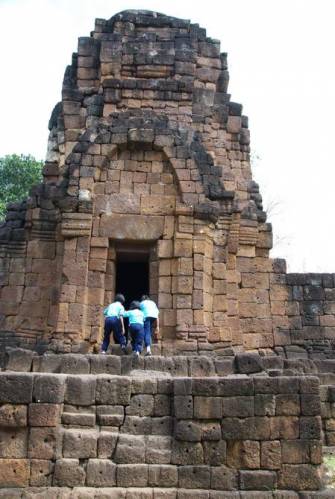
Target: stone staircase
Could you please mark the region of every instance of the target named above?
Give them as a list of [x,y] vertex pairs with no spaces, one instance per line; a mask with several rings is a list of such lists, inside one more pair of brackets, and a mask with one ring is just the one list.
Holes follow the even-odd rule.
[[[314,364],[283,359],[276,356],[265,358],[252,354],[223,358],[196,356],[162,357],[158,356],[134,358],[130,356],[108,355],[46,354],[40,357],[31,352],[8,349],[5,367],[0,376],[0,436],[4,443],[0,444],[0,498],[83,498],[220,499],[224,498],[279,499],[335,497],[332,490],[322,490],[319,467],[321,462],[321,410],[326,440],[333,430],[333,380],[335,372],[320,372],[322,410],[320,406],[319,379],[307,371],[319,371]],[[331,370],[335,364],[328,361],[327,370]]]

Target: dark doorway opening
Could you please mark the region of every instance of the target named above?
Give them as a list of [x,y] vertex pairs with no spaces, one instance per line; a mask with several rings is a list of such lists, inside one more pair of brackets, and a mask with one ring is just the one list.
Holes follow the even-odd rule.
[[116,267],[116,283],[115,287],[116,293],[121,293],[125,296],[126,302],[125,306],[128,308],[132,300],[140,300],[142,295],[149,293],[149,252],[147,248],[141,248],[137,249],[131,248],[121,248],[117,250]]

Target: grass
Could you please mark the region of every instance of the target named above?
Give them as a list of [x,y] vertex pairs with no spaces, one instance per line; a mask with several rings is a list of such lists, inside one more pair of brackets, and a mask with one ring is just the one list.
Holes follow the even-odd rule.
[[326,486],[329,488],[335,488],[335,455],[324,455],[324,467]]

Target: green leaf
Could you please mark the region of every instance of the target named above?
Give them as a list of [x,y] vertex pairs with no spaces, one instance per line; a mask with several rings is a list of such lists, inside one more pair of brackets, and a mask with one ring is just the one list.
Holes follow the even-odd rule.
[[20,201],[27,197],[32,186],[41,182],[42,180],[42,170],[43,162],[36,160],[32,155],[22,155],[12,154],[0,158],[0,219],[5,219],[6,205],[10,202],[15,202]]

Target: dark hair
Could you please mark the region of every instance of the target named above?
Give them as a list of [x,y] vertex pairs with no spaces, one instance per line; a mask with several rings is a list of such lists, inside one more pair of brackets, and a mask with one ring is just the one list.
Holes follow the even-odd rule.
[[133,301],[130,303],[129,310],[140,309],[140,305],[139,301],[135,301],[137,300]]
[[142,294],[141,301],[142,301],[150,299],[149,296],[149,295],[144,294],[143,296]]
[[120,293],[116,294],[115,299],[116,302],[120,302],[123,306],[125,302],[125,298],[123,294],[118,294]]

